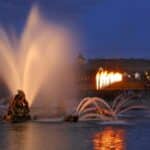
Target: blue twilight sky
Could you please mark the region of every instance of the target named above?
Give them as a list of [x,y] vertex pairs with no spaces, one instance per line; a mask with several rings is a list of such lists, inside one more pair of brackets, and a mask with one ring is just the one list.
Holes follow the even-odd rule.
[[13,28],[19,33],[22,29],[24,25],[28,15],[29,11],[34,4],[38,5],[45,16],[51,21],[55,21],[59,23],[65,24],[79,35],[81,39],[80,44],[82,45],[80,51],[88,57],[100,57],[105,58],[110,57],[114,57],[121,58],[119,57],[138,58],[146,58],[150,59],[150,0],[0,0],[0,24],[6,28]]

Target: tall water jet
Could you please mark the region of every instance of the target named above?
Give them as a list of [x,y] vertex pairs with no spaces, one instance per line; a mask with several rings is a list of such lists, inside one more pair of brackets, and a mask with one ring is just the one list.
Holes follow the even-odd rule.
[[40,107],[44,106],[44,110],[46,110],[46,106],[57,105],[65,105],[65,99],[68,99],[75,94],[75,88],[74,84],[75,78],[74,69],[72,61],[73,55],[72,51],[75,47],[74,40],[70,32],[66,29],[55,24],[50,23],[43,19],[39,12],[38,8],[35,5],[31,10],[26,24],[20,38],[12,36],[6,32],[3,28],[0,28],[0,75],[8,87],[12,94],[16,92],[16,90],[20,89],[24,91],[30,106],[37,105]]

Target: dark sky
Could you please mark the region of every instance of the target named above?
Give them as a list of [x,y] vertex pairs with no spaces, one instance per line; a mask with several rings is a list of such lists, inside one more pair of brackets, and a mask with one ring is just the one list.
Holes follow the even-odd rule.
[[88,57],[101,57],[105,58],[110,57],[114,57],[121,58],[119,57],[138,58],[146,58],[150,59],[150,0],[0,0],[0,24],[6,28],[14,28],[18,33],[22,30],[28,15],[29,11],[34,4],[38,5],[45,17],[49,20],[55,21],[59,23],[65,24],[68,26],[80,36],[81,40],[80,44],[82,45],[80,51]]

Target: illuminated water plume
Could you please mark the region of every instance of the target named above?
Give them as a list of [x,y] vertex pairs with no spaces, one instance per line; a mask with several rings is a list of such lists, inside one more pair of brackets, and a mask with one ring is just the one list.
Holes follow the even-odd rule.
[[[72,50],[75,46],[73,43],[73,39],[71,33],[63,27],[55,24],[49,23],[45,20],[43,18],[40,14],[38,9],[35,5],[32,9],[30,13],[26,24],[20,38],[17,37],[8,33],[2,28],[0,28],[0,76],[4,81],[13,95],[16,90],[22,89],[25,93],[29,102],[30,106],[34,103],[35,98],[40,95],[45,95],[49,100],[54,98],[60,101],[61,97],[63,100],[63,96],[71,93],[72,92],[74,77],[73,68],[70,64],[72,60]],[[44,104],[44,97],[39,98]],[[45,104],[50,104],[49,102]]]

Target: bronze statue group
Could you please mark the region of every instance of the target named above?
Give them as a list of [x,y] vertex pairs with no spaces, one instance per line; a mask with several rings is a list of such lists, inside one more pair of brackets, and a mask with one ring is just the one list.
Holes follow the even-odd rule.
[[18,90],[18,93],[10,100],[8,108],[6,115],[5,114],[3,118],[5,121],[14,122],[20,122],[30,120],[30,113],[29,106],[24,93],[22,90]]

